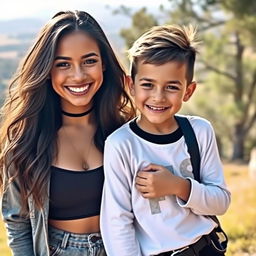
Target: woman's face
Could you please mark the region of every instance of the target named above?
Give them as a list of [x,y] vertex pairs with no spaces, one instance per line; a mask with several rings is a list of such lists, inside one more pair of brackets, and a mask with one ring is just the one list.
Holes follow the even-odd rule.
[[57,94],[61,97],[62,110],[73,113],[78,113],[83,112],[91,108],[94,96],[102,84],[103,80],[103,73],[104,69],[99,47],[98,46],[95,40],[82,31],[76,31],[62,37],[58,43],[52,68],[50,74],[53,88]]

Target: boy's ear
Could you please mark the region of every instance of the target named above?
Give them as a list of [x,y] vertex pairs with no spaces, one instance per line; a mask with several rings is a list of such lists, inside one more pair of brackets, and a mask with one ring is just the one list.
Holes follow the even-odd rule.
[[134,85],[133,80],[131,76],[126,76],[126,82],[129,88],[129,89],[131,96],[134,96]]
[[192,82],[188,85],[187,86],[185,94],[183,98],[184,103],[185,102],[188,101],[193,94],[195,90],[197,85],[195,81]]

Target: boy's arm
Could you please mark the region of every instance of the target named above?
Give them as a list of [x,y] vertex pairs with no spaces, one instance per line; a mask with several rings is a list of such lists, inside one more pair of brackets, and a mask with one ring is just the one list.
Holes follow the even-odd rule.
[[182,201],[178,200],[178,203],[183,207],[189,207],[195,214],[202,215],[221,215],[225,213],[229,206],[231,199],[231,195],[226,185],[224,177],[223,169],[219,154],[214,131],[213,128],[209,122],[203,119],[200,122],[200,130],[195,128],[196,136],[198,141],[201,158],[201,164],[200,173],[201,183],[200,183],[193,179],[189,178],[191,182],[191,192],[188,200],[185,204]]
[[108,255],[115,256],[141,256],[141,254],[138,242],[136,238],[134,226],[134,218],[131,201],[132,175],[130,169],[129,162],[125,159],[125,155],[121,154],[120,149],[114,147],[114,143],[110,140],[107,140],[105,145],[104,154],[104,164],[105,182],[103,190],[101,213],[101,231],[105,248]]

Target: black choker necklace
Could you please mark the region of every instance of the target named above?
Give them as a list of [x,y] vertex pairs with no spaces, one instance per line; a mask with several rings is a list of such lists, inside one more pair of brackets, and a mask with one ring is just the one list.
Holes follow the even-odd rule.
[[72,113],[66,112],[62,110],[62,114],[70,117],[81,117],[86,115],[90,113],[93,109],[93,106],[92,108],[86,111],[87,112],[79,113]]

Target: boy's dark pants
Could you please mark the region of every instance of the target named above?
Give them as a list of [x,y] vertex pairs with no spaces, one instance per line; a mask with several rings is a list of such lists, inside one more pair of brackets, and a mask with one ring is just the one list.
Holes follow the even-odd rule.
[[214,250],[209,244],[208,246],[204,248],[200,251],[198,255],[201,256],[223,256],[226,254],[222,253],[216,252],[215,248]]
[[157,255],[158,256],[223,256],[226,254],[225,253],[218,251],[213,246],[211,243],[209,235],[206,235],[202,237],[197,242],[189,246],[176,250],[162,253]]

